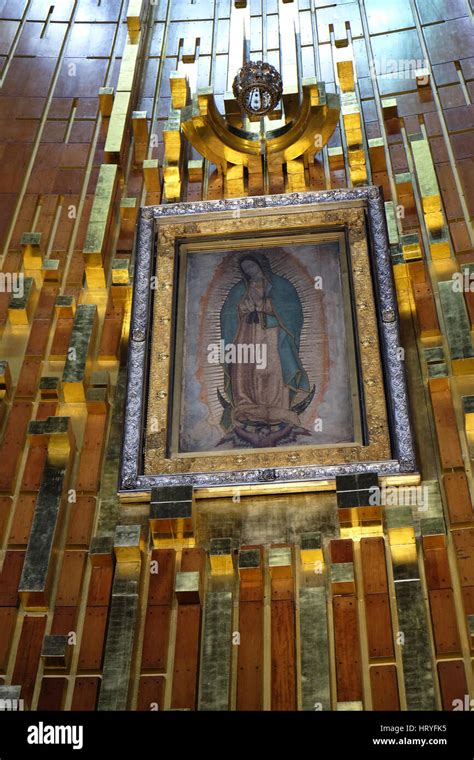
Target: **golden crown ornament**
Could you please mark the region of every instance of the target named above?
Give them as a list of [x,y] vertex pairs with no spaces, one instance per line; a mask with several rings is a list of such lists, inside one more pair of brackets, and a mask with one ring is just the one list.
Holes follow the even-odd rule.
[[281,75],[273,65],[262,61],[253,62],[249,60],[238,72],[233,83],[233,93],[241,109],[251,117],[257,116],[262,117],[273,111],[278,104],[282,96],[283,88]]

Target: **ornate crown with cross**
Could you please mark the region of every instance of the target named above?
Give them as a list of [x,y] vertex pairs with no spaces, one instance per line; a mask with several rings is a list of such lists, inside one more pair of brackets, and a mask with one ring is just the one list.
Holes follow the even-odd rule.
[[248,61],[238,72],[233,83],[233,93],[241,109],[248,114],[251,120],[260,118],[268,114],[276,108],[283,94],[283,85],[281,76],[275,67],[268,63],[261,61]]

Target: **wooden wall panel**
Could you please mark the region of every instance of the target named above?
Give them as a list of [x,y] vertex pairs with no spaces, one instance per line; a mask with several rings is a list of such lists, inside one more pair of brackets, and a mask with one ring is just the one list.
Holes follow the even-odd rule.
[[455,530],[452,533],[457,559],[461,585],[464,586],[474,586],[474,528],[471,529]]
[[436,305],[430,284],[424,282],[413,285],[413,293],[419,330],[421,337],[432,337],[440,334],[439,322],[436,310]]
[[0,575],[0,607],[16,607],[18,603],[18,587],[22,571],[25,555],[25,551],[7,551],[3,563],[2,569]]
[[239,624],[240,642],[238,650],[237,693],[236,710],[258,711],[263,709],[263,654],[264,650],[263,639],[263,601],[247,601],[239,604]]
[[206,564],[206,556],[204,550],[200,548],[187,548],[183,550],[182,555],[180,569],[181,572],[203,572]]
[[112,587],[113,573],[113,566],[93,566],[91,572],[87,603],[88,606],[107,606],[109,602]]
[[395,665],[380,665],[370,667],[370,679],[372,694],[372,702],[374,711],[396,711],[400,710],[400,706],[397,677],[397,670]]
[[79,671],[99,670],[101,666],[103,658],[103,651],[108,615],[108,607],[99,606],[93,607],[86,607],[84,623],[81,640],[81,645],[78,666]]
[[362,538],[360,544],[361,557],[363,574],[363,586],[365,594],[388,594],[388,587],[385,556],[385,549],[384,540],[381,536],[376,538]]
[[357,601],[354,595],[338,596],[333,598],[334,629],[336,666],[337,694],[337,700],[340,702],[361,701],[363,696],[359,632],[358,627]]
[[279,711],[296,710],[296,664],[295,641],[295,614],[294,601],[290,600],[273,601],[271,607],[271,670],[272,674],[271,691],[271,700],[272,710]]
[[37,709],[40,711],[59,711],[63,709],[67,679],[63,677],[44,677],[42,680]]
[[51,626],[51,635],[68,635],[71,633],[76,631],[76,623],[78,615],[78,607],[74,606],[59,606],[55,605],[53,620]]
[[428,548],[424,547],[424,560],[427,585],[429,590],[452,588],[452,583],[448,556],[446,548]]
[[32,412],[31,403],[24,401],[15,401],[12,405],[7,421],[0,447],[0,492],[12,493],[14,488],[18,468],[26,438],[27,427],[31,417]]
[[431,391],[431,397],[441,462],[444,469],[458,468],[464,465],[458,431],[452,398],[449,390],[443,390],[441,391]]
[[366,597],[365,604],[369,653],[369,658],[388,658],[394,656],[393,635],[391,621],[390,607],[388,595],[384,594],[371,594]]
[[470,496],[467,479],[464,472],[457,472],[455,473],[448,473],[443,476],[443,480],[446,496],[450,520],[452,524],[472,521],[474,517],[473,508]]
[[70,504],[69,509],[69,516],[68,529],[66,539],[66,545],[70,547],[75,546],[88,547],[90,542],[96,506],[96,499],[92,496],[78,496],[75,503]]
[[[22,547],[26,548],[28,541],[34,513],[36,501],[36,494],[21,493],[16,501],[16,505],[11,527],[9,538],[9,545],[12,547]],[[44,450],[39,447],[30,450],[33,451],[40,451],[43,456]]]
[[22,684],[21,698],[25,700],[25,704],[31,707],[31,704],[42,648],[47,619],[46,616],[34,616],[28,615],[24,617],[12,677],[12,684]]
[[2,543],[5,533],[7,524],[12,506],[12,501],[10,497],[0,497],[0,544]]
[[436,651],[438,655],[443,654],[460,654],[461,647],[454,604],[453,594],[452,589],[444,589],[429,591],[429,597]]
[[95,494],[98,492],[100,481],[100,475],[102,464],[102,458],[104,439],[107,427],[107,415],[103,414],[90,414],[87,420],[79,463],[78,473],[76,483],[76,487],[79,493],[85,492]]
[[56,323],[55,331],[52,341],[50,352],[50,358],[53,360],[61,360],[66,358],[73,326],[73,318],[59,318]]
[[183,604],[178,607],[178,614],[172,685],[171,708],[196,710],[200,634],[201,624],[201,606],[194,604]]
[[331,540],[330,547],[331,561],[334,563],[346,563],[353,562],[353,543],[352,539],[338,539],[336,540]]
[[168,650],[170,622],[171,616],[171,608],[166,605],[150,605],[146,611],[143,647],[141,668],[144,670],[149,670],[160,673],[166,670]]
[[142,671],[151,670],[159,673],[166,670],[167,663],[172,604],[174,593],[175,561],[175,550],[160,550],[154,549],[151,554],[150,575],[150,580],[148,594],[148,604],[146,612],[141,667]]
[[454,709],[455,705],[455,700],[461,700],[463,707],[465,703],[465,696],[468,692],[464,664],[461,660],[451,660],[449,661],[439,662],[437,666],[439,678],[443,710],[450,711]]
[[165,678],[158,676],[141,676],[139,682],[137,704],[137,711],[154,711],[163,709],[164,692],[165,684]]
[[17,617],[17,610],[13,607],[0,607],[0,673],[4,673],[7,669],[13,635]]
[[71,710],[76,711],[93,711],[96,709],[100,679],[97,677],[76,677],[75,682]]
[[76,551],[66,550],[63,556],[63,560],[56,597],[56,604],[64,606],[76,606],[79,602],[82,583],[87,555],[85,551]]
[[40,486],[44,468],[46,462],[47,448],[46,446],[34,446],[29,448],[21,482],[20,488],[22,492],[38,492]]
[[151,553],[151,562],[157,563],[157,572],[150,572],[150,579],[148,597],[148,605],[171,605],[173,600],[174,586],[175,562],[175,550],[162,550],[154,549]]
[[23,362],[18,381],[15,395],[15,399],[34,399],[38,388],[42,364],[42,358],[35,356],[27,356]]

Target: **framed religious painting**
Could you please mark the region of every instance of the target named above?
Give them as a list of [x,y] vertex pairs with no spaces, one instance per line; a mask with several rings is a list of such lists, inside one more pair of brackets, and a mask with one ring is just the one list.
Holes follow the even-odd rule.
[[236,487],[279,492],[314,483],[326,488],[339,474],[371,472],[396,479],[416,472],[396,303],[382,198],[377,188],[369,188],[148,207],[141,211],[137,242],[120,483],[120,496],[145,494],[155,486],[186,484],[220,494]]

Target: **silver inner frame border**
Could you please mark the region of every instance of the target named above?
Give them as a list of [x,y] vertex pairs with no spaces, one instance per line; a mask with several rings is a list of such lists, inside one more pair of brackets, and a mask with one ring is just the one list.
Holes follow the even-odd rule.
[[[234,487],[267,484],[284,485],[307,481],[334,480],[337,475],[374,472],[382,476],[410,475],[417,472],[414,442],[410,418],[404,362],[401,357],[398,313],[382,192],[379,187],[370,187],[334,190],[162,205],[141,208],[140,212],[135,249],[133,297],[128,354],[128,368],[125,397],[124,426],[119,474],[118,495],[126,497],[146,493],[156,486],[192,485],[197,488]],[[153,304],[153,292],[150,285],[156,251],[156,233],[161,223],[204,214],[207,219],[237,212],[252,214],[302,207],[311,204],[323,204],[327,208],[344,205],[365,206],[367,215],[369,256],[373,267],[373,283],[378,322],[381,358],[386,388],[386,399],[392,450],[395,458],[389,460],[324,466],[309,466],[217,472],[145,475],[143,469],[144,427],[146,423],[147,391],[149,364],[149,344],[152,328],[150,316]]]

